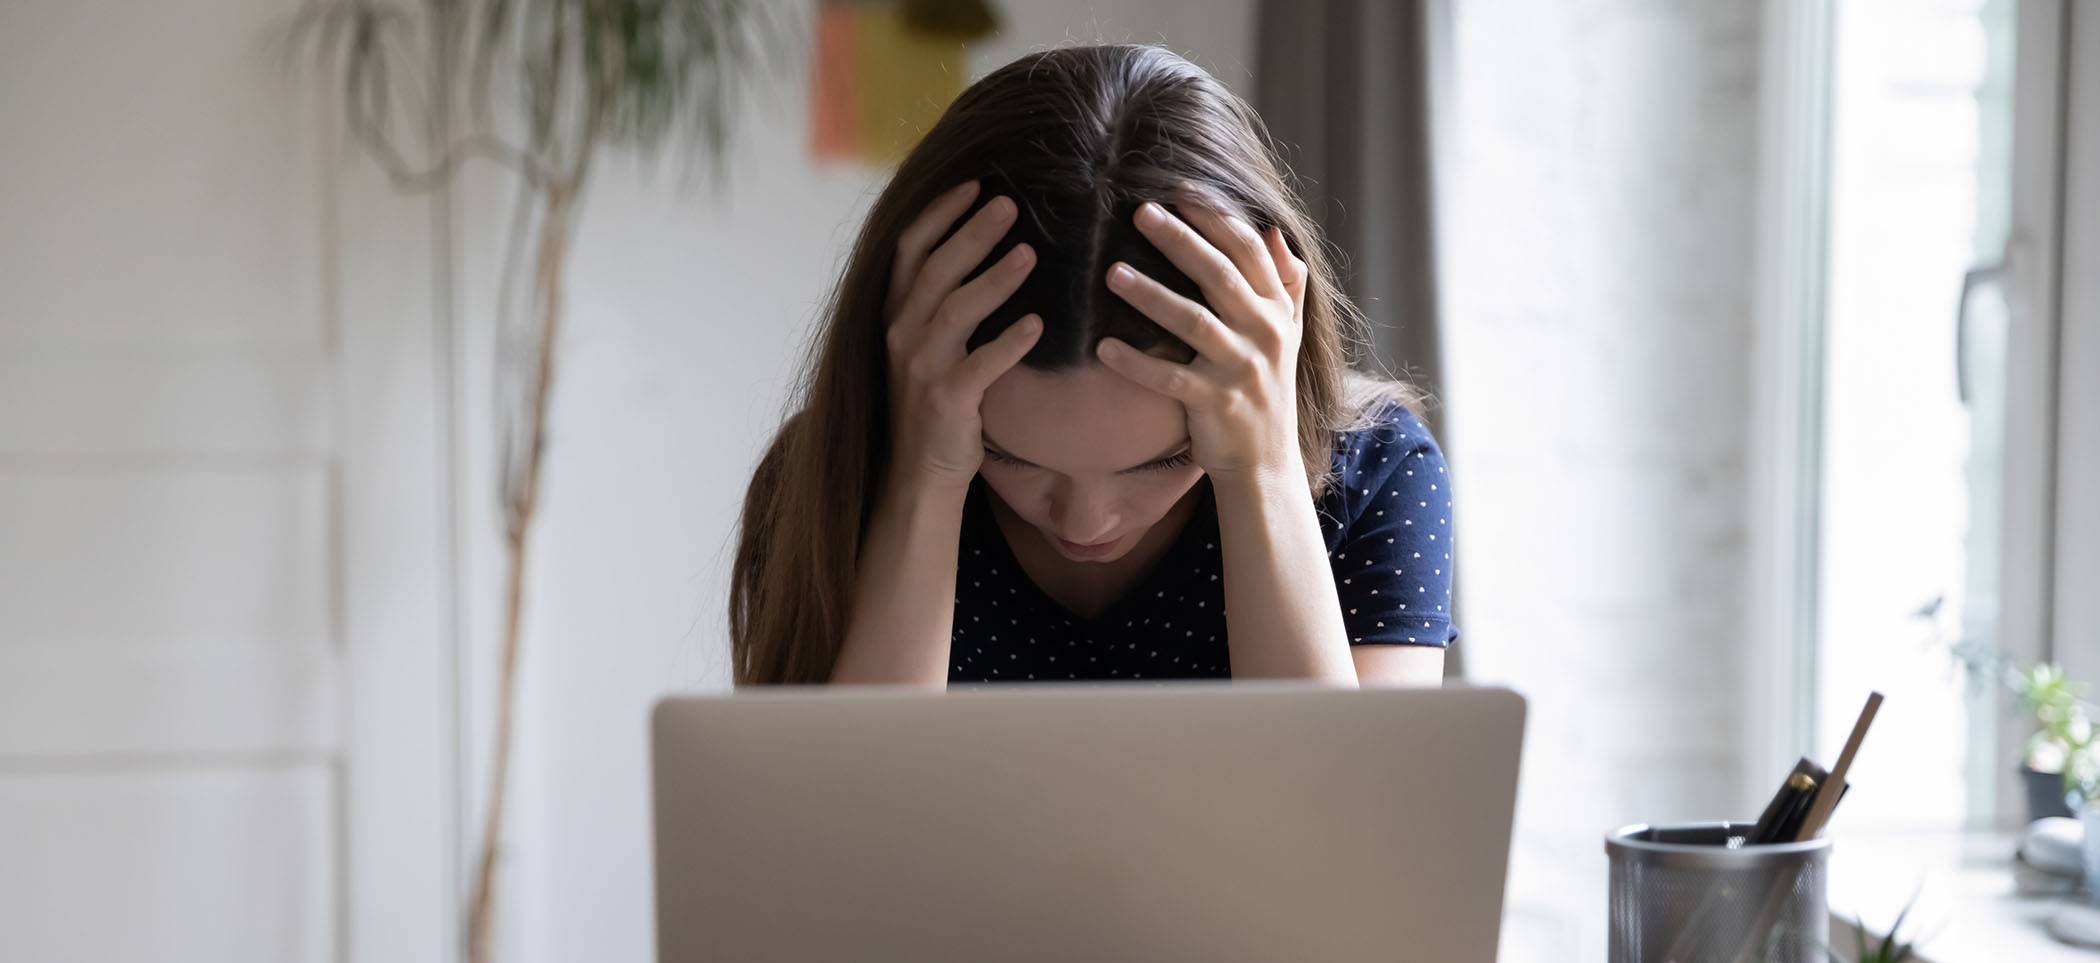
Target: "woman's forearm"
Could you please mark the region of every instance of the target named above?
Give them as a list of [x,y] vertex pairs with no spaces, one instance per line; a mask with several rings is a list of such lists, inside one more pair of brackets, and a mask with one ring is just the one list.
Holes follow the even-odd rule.
[[1302,470],[1287,465],[1228,477],[1212,476],[1220,529],[1225,603],[1232,676],[1236,678],[1305,678],[1354,686],[1358,681],[1327,550]]
[[959,533],[967,489],[894,477],[885,487],[860,549],[853,588],[848,629],[830,676],[831,683],[917,684],[944,687],[948,678]]

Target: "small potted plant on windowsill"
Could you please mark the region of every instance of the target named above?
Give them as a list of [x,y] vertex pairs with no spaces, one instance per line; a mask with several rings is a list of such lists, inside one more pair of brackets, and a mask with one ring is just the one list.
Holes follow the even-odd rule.
[[1987,642],[1953,636],[1939,628],[1945,596],[1933,599],[1912,613],[1912,618],[1926,624],[1934,642],[1945,649],[1977,685],[2003,685],[2018,698],[2035,729],[2023,748],[2019,772],[2028,802],[2028,824],[2047,817],[2074,817],[2072,798],[2100,802],[2100,792],[2090,771],[2100,764],[2100,747],[2096,747],[2096,720],[2100,720],[2100,710],[2084,699],[2086,685],[2071,680],[2055,663],[2042,663],[2023,668]]
[[2050,662],[2007,674],[2008,683],[2028,712],[2035,726],[2023,753],[2023,777],[2029,797],[2030,821],[2049,816],[2072,816],[2073,800],[2090,805],[2100,802],[2100,747],[2095,746],[2094,706],[2083,701],[2084,686],[2068,679],[2061,669]]

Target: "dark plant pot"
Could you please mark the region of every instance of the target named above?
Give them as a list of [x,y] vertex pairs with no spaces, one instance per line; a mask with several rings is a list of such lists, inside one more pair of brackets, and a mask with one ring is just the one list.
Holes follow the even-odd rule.
[[2063,774],[2054,772],[2043,772],[2023,765],[2020,770],[2028,799],[2029,822],[2050,817],[2072,817],[2072,813],[2067,805]]

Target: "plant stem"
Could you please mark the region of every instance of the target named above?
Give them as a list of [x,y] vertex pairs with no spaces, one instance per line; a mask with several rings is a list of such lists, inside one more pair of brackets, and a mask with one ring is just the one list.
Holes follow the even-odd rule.
[[574,195],[555,187],[547,191],[535,275],[535,303],[539,316],[538,351],[529,393],[529,427],[523,453],[514,469],[520,473],[518,486],[505,488],[510,500],[506,530],[509,561],[496,734],[478,871],[468,917],[467,949],[470,963],[487,963],[491,960],[496,873],[507,788],[515,702],[515,681],[522,631],[522,603],[531,524],[535,515],[554,355],[561,313],[561,281]]

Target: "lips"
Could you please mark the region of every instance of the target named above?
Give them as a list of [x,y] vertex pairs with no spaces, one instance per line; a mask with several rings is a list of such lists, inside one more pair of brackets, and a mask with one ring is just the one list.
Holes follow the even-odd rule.
[[1067,555],[1080,558],[1098,557],[1106,555],[1115,547],[1117,540],[1112,539],[1108,541],[1086,544],[1072,542],[1058,537],[1057,541],[1060,548]]

